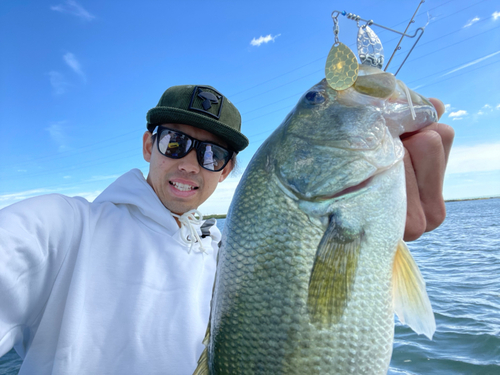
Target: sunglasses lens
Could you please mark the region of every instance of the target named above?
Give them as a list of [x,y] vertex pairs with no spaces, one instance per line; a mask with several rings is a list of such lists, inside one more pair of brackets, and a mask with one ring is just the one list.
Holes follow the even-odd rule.
[[232,156],[232,153],[226,149],[217,145],[211,143],[195,141],[186,134],[165,128],[163,128],[158,131],[158,148],[161,153],[170,158],[177,159],[185,157],[195,142],[197,155],[199,164],[204,168],[211,171],[219,171],[223,169]]
[[163,130],[160,135],[158,142],[159,151],[166,156],[173,158],[180,158],[184,157],[190,148],[192,144],[192,140],[185,135],[180,133],[168,130]]
[[221,147],[214,144],[205,143],[201,143],[198,148],[199,158],[200,163],[204,169],[215,171],[219,171],[224,168],[231,156],[231,153],[227,150]]

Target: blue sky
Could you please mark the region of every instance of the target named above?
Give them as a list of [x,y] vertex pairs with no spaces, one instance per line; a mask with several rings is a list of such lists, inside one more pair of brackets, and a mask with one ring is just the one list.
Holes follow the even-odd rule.
[[[91,0],[15,0],[0,3],[1,58],[0,64],[0,208],[25,198],[53,192],[93,199],[117,177],[133,168],[139,168],[147,175],[148,165],[142,158],[142,137],[146,112],[155,105],[165,89],[176,84],[212,85],[229,98],[240,110],[243,121],[242,130],[250,140],[250,146],[239,155],[240,171],[244,169],[261,143],[280,123],[305,91],[324,77],[324,65],[333,41],[331,14],[333,10],[352,12],[377,23],[403,31],[417,6],[419,1],[254,1],[250,2],[220,1],[175,1],[107,2]],[[397,77],[425,96],[440,98],[448,107],[442,121],[455,127],[456,137],[446,176],[444,194],[446,199],[500,196],[500,4],[495,0],[437,1],[428,0],[422,6],[409,32],[426,25],[423,37]],[[220,185],[213,197],[201,207],[203,213],[225,213],[240,176],[233,176]],[[340,16],[340,40],[355,51],[356,23]],[[399,39],[397,35],[373,26],[383,44],[387,61]],[[388,70],[394,73],[414,40],[406,39]]]

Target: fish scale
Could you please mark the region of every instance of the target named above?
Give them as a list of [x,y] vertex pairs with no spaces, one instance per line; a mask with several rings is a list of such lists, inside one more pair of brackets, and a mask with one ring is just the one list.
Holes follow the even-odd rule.
[[[321,92],[326,103],[322,108],[317,95],[305,95],[284,122],[263,144],[249,165],[238,187],[228,214],[219,251],[206,350],[200,360],[196,374],[386,374],[392,351],[395,306],[393,289],[400,279],[394,279],[393,264],[401,258],[396,256],[400,248],[406,213],[406,203],[402,145],[394,129],[381,132],[381,113],[391,109],[384,107],[371,112],[364,102],[357,108],[350,109],[356,87],[337,93],[322,81],[308,92]],[[406,316],[413,320],[414,301],[426,299],[425,288],[412,295],[415,270],[407,259],[406,275],[412,276],[407,288],[411,296],[409,304],[403,297],[403,312],[410,311]],[[429,102],[416,103],[417,121],[425,125],[435,120],[435,113]],[[365,118],[365,140],[356,125],[362,114]],[[341,135],[343,144],[352,144],[356,147],[341,149],[336,135]],[[394,111],[401,115],[401,98],[396,98]],[[358,188],[343,194],[345,181]],[[416,313],[417,319],[430,320],[427,306],[423,317]],[[383,86],[388,82],[386,73],[381,73]],[[375,98],[369,105],[380,105],[380,98]],[[321,146],[314,148],[314,139],[321,139]],[[330,118],[342,119],[341,123],[329,123]],[[371,100],[364,93],[359,100]],[[306,101],[314,97],[314,106]],[[375,133],[379,146],[372,141]],[[329,138],[334,146],[328,148]]]

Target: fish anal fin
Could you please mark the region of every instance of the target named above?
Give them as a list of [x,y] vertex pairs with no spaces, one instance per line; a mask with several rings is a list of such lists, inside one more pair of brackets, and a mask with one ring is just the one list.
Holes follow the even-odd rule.
[[393,296],[394,310],[401,322],[408,325],[418,334],[424,334],[431,340],[436,329],[436,325],[432,307],[426,289],[425,282],[409,250],[404,241],[400,240],[395,256],[393,268]]
[[309,283],[307,304],[312,323],[329,325],[338,323],[343,314],[351,295],[355,277],[363,232],[352,232],[343,227],[332,217],[328,227],[318,247]]

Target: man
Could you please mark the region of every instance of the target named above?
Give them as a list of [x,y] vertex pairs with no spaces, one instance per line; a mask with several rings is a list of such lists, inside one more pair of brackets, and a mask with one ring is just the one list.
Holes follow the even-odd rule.
[[[93,202],[57,195],[42,196],[17,203],[0,211],[0,356],[14,347],[24,359],[21,374],[191,374],[203,349],[202,341],[208,320],[217,246],[221,236],[218,228],[195,219],[196,210],[228,175],[234,166],[235,154],[248,146],[248,140],[240,131],[241,121],[239,113],[229,100],[210,86],[188,86],[173,86],[164,93],[156,107],[147,113],[148,130],[143,137],[143,156],[151,165],[146,180],[138,170],[131,170],[113,183]],[[429,128],[408,137],[405,144],[411,156],[407,165],[409,199],[411,211],[407,228],[413,237],[440,224],[445,211],[433,208],[443,206],[441,192],[444,170],[453,132],[441,124],[434,124]],[[418,153],[421,147],[433,150],[433,159]]]

